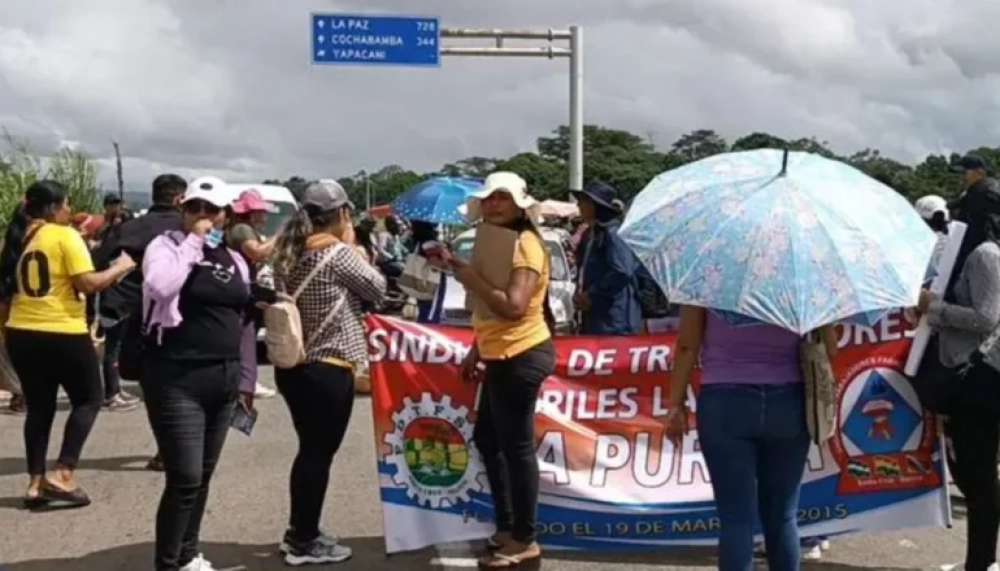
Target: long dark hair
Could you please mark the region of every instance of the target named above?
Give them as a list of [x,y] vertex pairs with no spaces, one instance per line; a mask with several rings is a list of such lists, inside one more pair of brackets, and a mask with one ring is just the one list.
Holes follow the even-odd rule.
[[368,255],[371,261],[375,262],[375,247],[372,235],[376,226],[376,222],[370,218],[366,218],[355,226],[355,236],[357,244],[361,246]]
[[55,210],[63,205],[67,197],[67,189],[60,183],[53,180],[40,180],[27,188],[23,202],[16,207],[10,216],[0,256],[0,300],[9,300],[16,292],[16,266],[26,247],[27,229],[33,219],[51,219]]
[[288,221],[275,243],[275,252],[273,258],[273,265],[276,276],[285,281],[291,274],[303,253],[309,236],[315,233],[316,229],[327,227],[340,219],[340,209],[328,211],[322,211],[313,205],[304,205]]
[[1000,185],[988,178],[984,183],[970,188],[960,200],[956,219],[967,224],[967,228],[955,262],[955,271],[953,272],[946,291],[945,300],[953,302],[954,298],[954,287],[968,257],[978,246],[987,241],[1000,242]]

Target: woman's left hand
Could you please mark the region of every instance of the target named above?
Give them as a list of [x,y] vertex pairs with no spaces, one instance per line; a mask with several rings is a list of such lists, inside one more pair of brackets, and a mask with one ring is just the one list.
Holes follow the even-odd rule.
[[921,314],[926,314],[929,308],[930,304],[934,301],[935,297],[933,293],[926,289],[922,289],[920,293],[918,303],[916,309]]
[[253,392],[240,392],[238,399],[239,405],[249,414],[253,410],[253,406],[254,396]]

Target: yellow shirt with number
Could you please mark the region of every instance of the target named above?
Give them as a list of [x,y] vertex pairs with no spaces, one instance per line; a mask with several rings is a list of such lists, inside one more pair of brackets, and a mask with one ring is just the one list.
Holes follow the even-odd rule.
[[550,268],[547,249],[540,237],[533,231],[522,231],[515,248],[512,270],[525,268],[535,272],[540,276],[531,295],[525,315],[517,321],[504,320],[498,317],[489,317],[473,314],[472,322],[480,358],[490,360],[514,357],[549,339],[551,333],[545,320],[544,307],[550,275]]
[[12,299],[7,327],[15,329],[67,334],[88,334],[85,297],[74,288],[71,277],[94,272],[94,265],[86,244],[78,232],[71,227],[48,223],[41,226],[27,245],[16,267],[16,277],[17,291]]

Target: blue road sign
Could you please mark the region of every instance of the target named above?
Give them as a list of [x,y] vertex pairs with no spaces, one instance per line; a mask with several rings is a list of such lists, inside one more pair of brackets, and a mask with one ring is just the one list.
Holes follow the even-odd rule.
[[440,38],[440,27],[438,18],[408,17],[395,17],[329,14],[312,14],[312,64],[383,66],[438,66],[440,62],[439,42]]

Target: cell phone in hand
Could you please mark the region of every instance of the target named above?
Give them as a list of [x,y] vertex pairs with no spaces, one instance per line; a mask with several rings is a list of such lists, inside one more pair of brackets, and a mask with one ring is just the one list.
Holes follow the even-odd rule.
[[238,404],[234,407],[234,411],[230,423],[230,427],[239,431],[248,436],[251,435],[258,417],[258,412],[256,408],[252,409],[248,412],[242,405]]

